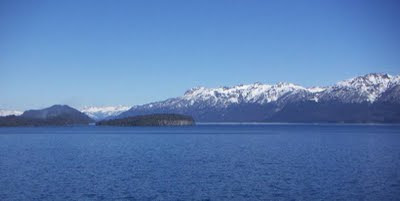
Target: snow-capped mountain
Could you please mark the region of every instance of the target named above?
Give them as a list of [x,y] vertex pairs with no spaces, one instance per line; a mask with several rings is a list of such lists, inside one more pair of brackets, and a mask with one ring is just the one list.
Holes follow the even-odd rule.
[[[147,114],[162,113],[174,113],[192,116],[197,121],[243,121],[316,122],[393,122],[400,123],[400,75],[395,76],[377,73],[372,73],[339,82],[331,86],[321,87],[305,87],[291,83],[283,82],[275,84],[266,84],[258,83],[225,87],[210,88],[198,87],[187,90],[182,96],[161,101],[131,107],[127,106],[85,107],[80,111],[95,120],[118,118]],[[13,115],[22,115],[20,111],[0,110],[0,116]]]
[[339,82],[333,86],[321,87],[313,87],[309,88],[290,83],[283,82],[272,85],[259,83],[229,87],[208,88],[204,87],[199,87],[193,88],[185,92],[183,96],[166,100],[133,107],[129,110],[120,114],[118,117],[134,116],[135,115],[157,113],[177,113],[191,115],[198,121],[264,121],[272,118],[285,109],[286,113],[290,114],[287,109],[293,105],[297,105],[292,110],[298,109],[304,106],[300,104],[322,105],[327,108],[331,105],[337,107],[341,107],[348,104],[365,104],[367,108],[372,104],[377,105],[378,102],[388,102],[395,104],[400,104],[400,76],[393,76],[386,74],[373,73]]
[[273,85],[264,84],[258,83],[253,84],[245,85],[240,85],[232,87],[208,88],[201,87],[192,89],[186,92],[181,99],[189,102],[193,105],[197,102],[209,102],[209,103],[217,106],[226,107],[230,104],[249,103],[254,103],[263,104],[272,102],[277,100],[285,94],[290,93],[297,91],[307,91],[311,93],[315,90],[311,89],[308,89],[301,86],[290,83],[280,83]]
[[0,116],[4,116],[15,115],[17,116],[22,114],[23,112],[15,110],[4,110],[0,109]]
[[130,109],[132,107],[128,106],[124,106],[121,105],[117,106],[108,106],[98,107],[90,106],[86,106],[80,110],[80,111],[84,113],[90,117],[95,120],[101,120],[106,118],[110,118],[118,115]]
[[138,108],[158,108],[162,107],[175,108],[187,108],[187,107],[203,105],[208,107],[223,108],[229,107],[233,104],[265,104],[275,102],[282,97],[291,94],[302,92],[313,94],[317,94],[326,89],[324,88],[306,88],[295,84],[282,82],[274,85],[263,84],[259,83],[229,87],[210,88],[200,87],[193,88],[185,92],[183,96],[176,98],[172,98],[165,101],[156,102],[139,106],[134,106],[133,109]]
[[378,100],[385,91],[391,87],[400,84],[400,76],[393,76],[386,74],[382,74],[372,73],[366,75],[357,77],[343,81],[339,82],[335,85],[328,88],[324,93],[320,95],[319,99],[326,100],[335,100],[348,103],[355,103],[368,102],[372,103]]

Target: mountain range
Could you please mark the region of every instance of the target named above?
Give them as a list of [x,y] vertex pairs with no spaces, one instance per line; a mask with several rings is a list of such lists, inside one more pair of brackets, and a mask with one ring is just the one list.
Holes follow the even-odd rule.
[[[193,88],[185,92],[182,96],[156,102],[131,107],[123,106],[93,107],[85,107],[79,111],[97,121],[107,119],[117,119],[140,115],[169,113],[189,115],[199,122],[348,122],[355,123],[376,122],[387,123],[400,122],[400,75],[395,76],[379,73],[372,73],[339,82],[331,86],[321,87],[305,87],[291,83],[281,82],[273,85],[258,83],[228,87],[209,88],[203,87]],[[18,111],[12,111],[17,115]]]
[[229,87],[209,88],[201,87],[193,88],[185,92],[183,96],[133,107],[117,116],[117,118],[154,113],[175,113],[193,116],[196,121],[205,122],[240,122],[244,121],[271,122],[382,122],[400,122],[400,75],[394,76],[386,74],[372,73],[339,82],[331,86],[323,87],[313,87],[309,88],[294,84],[282,82],[272,85],[259,83]]

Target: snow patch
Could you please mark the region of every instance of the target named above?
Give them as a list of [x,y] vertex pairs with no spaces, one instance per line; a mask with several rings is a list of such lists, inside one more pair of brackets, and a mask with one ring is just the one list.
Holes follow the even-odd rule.
[[83,107],[80,111],[84,113],[90,117],[96,120],[99,120],[107,118],[107,117],[116,116],[130,109],[132,107],[128,106],[124,106],[120,105],[118,106],[102,106],[104,107],[87,106]]
[[22,114],[24,112],[13,110],[1,110],[0,108],[0,116],[5,116],[14,115],[18,116]]

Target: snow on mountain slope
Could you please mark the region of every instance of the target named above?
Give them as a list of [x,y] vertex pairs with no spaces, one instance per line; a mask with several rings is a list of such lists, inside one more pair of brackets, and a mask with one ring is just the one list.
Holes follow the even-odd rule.
[[330,101],[334,100],[339,101],[346,103],[355,103],[368,102],[372,103],[376,101],[388,88],[394,85],[398,85],[400,82],[400,76],[393,76],[386,74],[375,73],[371,73],[363,76],[359,76],[354,78],[339,82],[326,90],[320,95],[319,99]]
[[24,112],[13,110],[4,110],[0,109],[0,116],[5,116],[14,115],[18,116],[22,114]]
[[[305,87],[290,83],[282,82],[273,85],[259,83],[240,85],[229,87],[221,87],[213,88],[199,87],[193,88],[185,92],[182,96],[161,101],[131,107],[127,106],[85,107],[79,111],[98,121],[107,118],[130,116],[140,114],[163,113],[177,113],[193,115],[203,120],[226,120],[230,117],[234,117],[236,120],[245,116],[252,120],[262,120],[288,106],[293,105],[297,106],[304,103],[313,105],[322,103],[329,106],[330,104],[337,105],[351,103],[383,103],[396,104],[400,103],[400,75],[394,76],[386,74],[372,73],[339,82],[335,85],[324,87]],[[0,110],[0,116],[15,114],[18,115],[23,112],[15,111]]]
[[119,105],[121,106],[105,106],[101,107],[87,106],[82,109],[81,110],[81,111],[90,117],[95,120],[101,120],[110,117],[116,116],[130,109],[132,107],[128,106],[123,106]]
[[393,122],[397,121],[396,110],[397,104],[400,104],[400,75],[394,76],[386,74],[373,73],[365,75],[339,82],[335,85],[324,87],[314,87],[308,88],[293,84],[283,82],[272,85],[259,83],[229,87],[208,88],[204,87],[193,88],[189,90],[182,96],[148,104],[134,106],[129,110],[120,114],[117,118],[146,114],[163,113],[174,113],[190,115],[199,121],[264,121],[268,119],[280,121],[302,121],[306,122],[321,121],[341,121],[368,122],[381,121]]
[[308,88],[297,85],[291,83],[281,82],[273,85],[258,83],[243,85],[239,85],[231,87],[223,87],[213,88],[199,87],[193,88],[185,92],[183,96],[162,101],[132,107],[131,110],[150,111],[177,111],[183,108],[195,108],[199,109],[206,108],[226,108],[233,105],[248,104],[253,104],[264,105],[270,103],[276,103],[280,108],[290,103],[305,101],[319,102],[322,101],[338,101],[342,103],[353,103],[368,102],[372,103],[378,99],[390,86],[400,85],[400,76],[393,76],[386,74],[373,73],[362,76],[360,76],[340,82],[332,86],[324,87],[314,87]]
[[308,91],[312,93],[319,93],[324,91],[328,88],[324,87],[310,87],[312,88],[308,88]]
[[186,92],[181,99],[189,101],[193,103],[197,101],[208,101],[216,105],[220,105],[225,106],[229,104],[238,103],[260,103],[258,104],[268,103],[276,100],[283,95],[297,90],[307,90],[306,88],[296,85],[289,83],[279,83],[275,85],[270,85],[258,83],[253,84],[245,85],[240,85],[232,87],[208,88],[201,87],[192,89]]
[[249,104],[264,105],[270,103],[276,102],[284,96],[286,101],[302,99],[307,96],[307,100],[314,100],[314,94],[317,94],[325,90],[325,88],[317,87],[307,88],[290,83],[281,82],[273,85],[257,83],[244,85],[239,85],[231,87],[225,87],[211,88],[199,87],[193,88],[185,92],[183,96],[175,98],[168,99],[164,101],[155,102],[143,105],[133,106],[128,112],[121,115],[130,115],[129,111],[141,111],[145,113],[146,111],[167,112],[175,112],[190,109],[200,110],[208,108],[216,108],[220,109],[227,108],[233,105]]
[[191,105],[201,102],[210,104],[214,106],[226,107],[232,104],[251,103],[260,104],[264,104],[268,103],[275,102],[281,98],[290,94],[296,94],[300,93],[315,94],[321,92],[325,90],[325,88],[317,87],[307,88],[297,85],[291,83],[281,82],[274,85],[263,84],[259,83],[244,85],[239,85],[231,87],[210,88],[200,87],[189,90],[183,96],[173,100],[177,101],[184,102],[182,101],[190,102],[190,106]]

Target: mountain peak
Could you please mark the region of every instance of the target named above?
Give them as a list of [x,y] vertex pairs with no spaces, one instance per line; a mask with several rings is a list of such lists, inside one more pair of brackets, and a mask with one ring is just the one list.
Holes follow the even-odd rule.
[[369,73],[362,76],[358,76],[361,77],[382,77],[389,78],[394,77],[389,74],[385,73]]
[[391,81],[393,77],[394,76],[388,75],[390,74],[376,73],[370,73],[368,74],[356,77],[346,80],[339,82],[338,85],[346,86],[347,85],[357,85],[361,84],[370,85],[374,85],[385,84]]
[[58,109],[75,109],[67,105],[56,104],[54,105],[53,105],[46,109],[53,109],[51,110]]
[[85,115],[83,114],[77,110],[67,105],[54,105],[47,108],[35,110],[28,110],[24,112],[21,116],[23,117],[32,118],[38,118],[43,119],[61,116],[66,115]]
[[345,102],[362,102],[366,101],[371,103],[378,99],[384,91],[386,91],[397,79],[396,75],[395,77],[388,74],[380,73],[371,73],[356,77],[339,82],[330,88],[329,93],[330,91],[329,97],[334,97],[342,99]]
[[83,107],[80,111],[84,113],[90,117],[96,120],[101,120],[106,118],[115,116],[130,109],[132,107],[128,106],[119,105],[117,106],[102,106],[98,107],[94,106],[87,106]]
[[29,110],[25,111],[22,115],[18,116],[9,116],[0,118],[0,126],[58,126],[75,125],[79,124],[82,125],[86,125],[94,121],[86,115],[71,107],[66,105],[54,105],[47,108],[36,110]]
[[194,87],[188,90],[183,94],[185,95],[189,95],[195,93],[197,91],[205,89],[205,87],[201,86],[197,86],[199,87]]

